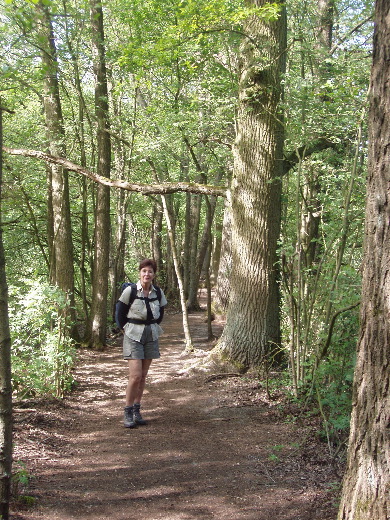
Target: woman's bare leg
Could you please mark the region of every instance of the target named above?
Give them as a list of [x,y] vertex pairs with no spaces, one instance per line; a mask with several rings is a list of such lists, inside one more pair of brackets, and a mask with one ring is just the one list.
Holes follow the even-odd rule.
[[134,402],[140,403],[141,401],[145,386],[146,378],[148,371],[152,361],[150,358],[146,360],[128,360],[129,370],[129,375],[128,382],[126,390],[126,406],[133,406]]

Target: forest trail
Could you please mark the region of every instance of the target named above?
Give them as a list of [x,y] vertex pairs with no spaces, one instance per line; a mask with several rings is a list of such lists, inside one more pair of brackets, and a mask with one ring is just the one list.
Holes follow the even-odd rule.
[[[150,424],[132,430],[123,428],[123,404],[127,373],[127,367],[121,356],[120,338],[102,353],[82,349],[75,375],[78,387],[61,402],[30,402],[27,410],[15,414],[15,459],[24,461],[33,478],[25,494],[34,497],[35,505],[12,504],[11,518],[22,520],[117,520],[121,519],[164,520],[332,520],[336,519],[335,489],[339,480],[333,472],[325,447],[315,440],[309,426],[306,431],[292,421],[287,422],[278,410],[278,400],[269,401],[261,384],[255,378],[225,378],[209,381],[206,374],[184,370],[192,356],[183,354],[182,314],[168,315],[163,322],[164,333],[160,344],[162,357],[152,364],[144,398],[143,414]],[[191,329],[196,348],[207,348],[204,313],[190,314]]]

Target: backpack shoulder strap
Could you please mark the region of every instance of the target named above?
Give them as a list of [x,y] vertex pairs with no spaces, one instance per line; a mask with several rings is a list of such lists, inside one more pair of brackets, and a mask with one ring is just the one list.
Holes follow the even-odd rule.
[[[143,299],[145,298],[141,297],[137,297],[137,285],[134,283],[130,283],[131,287],[131,291],[129,301],[129,309],[132,304],[136,298]],[[162,294],[161,292],[161,288],[157,286],[154,286],[159,303],[161,303]]]
[[136,284],[131,283],[131,291],[129,301],[129,307],[131,306],[135,299],[137,294],[137,288]]

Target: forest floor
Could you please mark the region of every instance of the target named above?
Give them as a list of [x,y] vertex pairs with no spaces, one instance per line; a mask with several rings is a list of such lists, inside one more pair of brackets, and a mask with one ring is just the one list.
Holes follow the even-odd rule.
[[[123,428],[123,405],[128,367],[121,357],[121,337],[114,338],[105,351],[100,353],[82,348],[75,372],[76,388],[62,400],[32,400],[15,403],[14,440],[14,469],[20,469],[15,485],[19,498],[11,503],[11,518],[21,520],[117,520],[121,519],[164,520],[336,520],[342,468],[332,460],[327,445],[318,434],[320,426],[318,417],[301,413],[300,409],[285,397],[284,390],[273,387],[269,399],[263,382],[253,375],[229,376],[201,370],[201,363],[214,343],[208,342],[204,311],[190,314],[191,332],[196,349],[195,354],[183,354],[182,314],[166,314],[163,325],[165,333],[160,340],[161,358],[152,363],[143,402],[143,414],[149,424],[132,429]],[[218,320],[213,323],[213,333],[220,336],[222,325]],[[199,364],[198,369],[191,368],[195,361]],[[23,482],[29,473],[29,483]]]

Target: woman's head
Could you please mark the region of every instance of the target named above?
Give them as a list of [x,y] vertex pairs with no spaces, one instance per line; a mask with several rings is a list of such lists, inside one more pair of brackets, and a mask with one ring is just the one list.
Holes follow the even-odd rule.
[[139,271],[140,271],[145,268],[148,267],[153,269],[154,273],[155,274],[157,270],[157,266],[156,262],[152,259],[145,259],[141,261],[139,265]]

